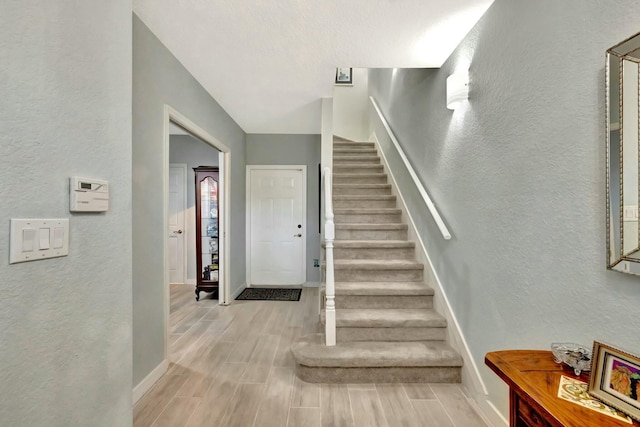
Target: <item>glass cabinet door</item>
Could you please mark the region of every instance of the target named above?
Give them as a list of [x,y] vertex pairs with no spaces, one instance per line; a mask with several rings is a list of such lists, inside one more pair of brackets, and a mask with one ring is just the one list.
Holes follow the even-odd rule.
[[208,292],[217,292],[219,283],[219,177],[218,168],[201,166],[194,169],[195,174],[196,234],[197,272],[196,297],[199,301],[199,295],[201,291]]
[[203,281],[209,281],[218,282],[218,182],[208,175],[205,179],[200,182],[200,190],[201,198],[200,202],[201,210],[201,273]]

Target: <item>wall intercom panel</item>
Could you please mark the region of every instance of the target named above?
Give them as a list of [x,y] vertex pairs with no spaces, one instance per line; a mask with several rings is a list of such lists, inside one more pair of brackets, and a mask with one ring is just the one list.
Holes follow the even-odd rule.
[[108,210],[109,204],[109,185],[107,181],[77,177],[70,177],[70,212],[104,212]]

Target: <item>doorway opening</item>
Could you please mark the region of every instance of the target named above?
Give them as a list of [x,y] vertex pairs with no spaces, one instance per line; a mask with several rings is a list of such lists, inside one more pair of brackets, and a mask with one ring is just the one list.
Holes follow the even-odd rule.
[[[171,305],[171,286],[192,286],[195,292],[201,272],[197,271],[197,258],[204,256],[202,249],[197,247],[196,200],[194,167],[207,166],[218,168],[219,180],[217,187],[216,252],[218,286],[215,293],[208,293],[201,299],[210,299],[216,296],[219,305],[228,305],[230,296],[229,287],[229,229],[230,207],[229,203],[230,173],[230,152],[229,148],[173,108],[165,105],[164,116],[164,142],[163,146],[165,155],[164,176],[164,222],[166,231],[164,241],[164,270],[165,358],[170,360],[171,326],[169,320]],[[191,293],[195,302],[197,293]]]

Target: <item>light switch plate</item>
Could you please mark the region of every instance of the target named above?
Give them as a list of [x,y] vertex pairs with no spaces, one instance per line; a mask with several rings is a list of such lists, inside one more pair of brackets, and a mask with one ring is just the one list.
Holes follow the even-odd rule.
[[[69,251],[69,218],[61,219],[11,219],[10,244],[10,264],[64,256],[68,255]],[[28,244],[24,242],[25,237],[29,240]]]

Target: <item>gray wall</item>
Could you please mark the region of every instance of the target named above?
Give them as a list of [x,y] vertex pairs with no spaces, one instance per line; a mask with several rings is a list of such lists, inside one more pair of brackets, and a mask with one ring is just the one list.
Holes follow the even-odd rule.
[[135,386],[163,361],[164,347],[164,299],[162,266],[164,231],[161,214],[164,195],[160,184],[164,169],[162,148],[163,134],[163,107],[168,104],[231,149],[231,181],[230,185],[231,233],[231,265],[230,278],[231,292],[245,284],[245,133],[222,108],[200,85],[139,19],[134,14],[133,23],[133,254],[135,261],[133,268],[133,383]]
[[[0,18],[0,162],[0,243],[0,391],[0,423],[4,426],[128,426],[132,425],[131,396],[131,10],[131,1],[44,2],[27,0],[3,2]],[[67,257],[9,265],[9,218],[70,218],[70,249]],[[69,209],[69,177],[75,175],[109,180],[111,192],[110,211],[100,214],[70,214]]]
[[[407,190],[418,226],[474,357],[489,388],[491,397],[506,415],[507,390],[482,363],[487,351],[512,348],[548,348],[552,341],[573,341],[591,346],[593,340],[604,340],[640,354],[640,318],[635,314],[640,296],[640,278],[605,270],[605,178],[604,79],[605,49],[637,32],[640,8],[614,0],[587,2],[576,0],[555,1],[497,0],[440,70],[371,70],[370,88],[453,234],[452,241],[443,240],[428,213],[413,191]],[[453,71],[470,66],[470,103],[454,113],[445,107],[445,80]]]
[[170,140],[170,150],[169,159],[170,163],[181,163],[187,165],[187,208],[185,214],[187,256],[186,275],[187,283],[196,285],[196,269],[197,267],[195,235],[195,176],[193,168],[200,166],[218,166],[218,150],[203,142],[189,135],[171,135]]
[[320,135],[293,134],[247,134],[247,165],[307,165],[307,230],[306,234],[307,272],[307,282],[319,282],[320,278],[319,268],[313,268],[313,259],[320,259],[319,206],[319,188],[318,165],[320,161]]

